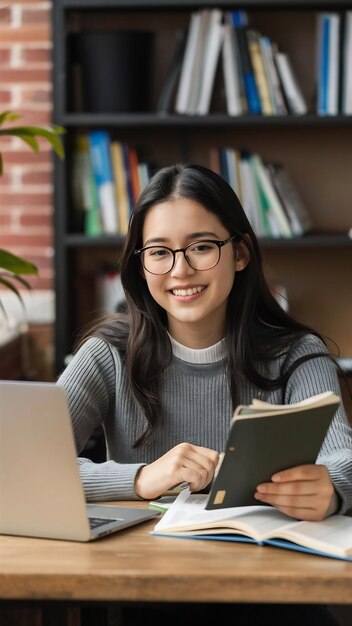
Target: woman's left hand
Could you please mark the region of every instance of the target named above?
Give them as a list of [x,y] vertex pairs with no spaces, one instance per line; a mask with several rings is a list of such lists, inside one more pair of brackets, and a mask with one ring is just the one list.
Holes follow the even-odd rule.
[[255,494],[255,498],[266,504],[272,505],[282,512],[297,519],[311,521],[319,521],[334,513],[338,508],[338,498],[331,480],[327,467],[323,465],[303,465],[278,472],[272,476],[272,482],[259,484]]

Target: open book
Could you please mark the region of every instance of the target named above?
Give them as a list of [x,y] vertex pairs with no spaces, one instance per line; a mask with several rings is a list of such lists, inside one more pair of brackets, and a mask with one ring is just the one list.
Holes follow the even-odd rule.
[[257,400],[253,400],[250,406],[241,405],[236,408],[231,424],[223,457],[212,484],[206,505],[206,509],[213,509],[239,506],[258,505],[258,501],[254,497],[257,484],[271,481],[271,476],[278,471],[305,464],[315,463],[326,432],[340,402],[340,397],[328,391],[304,400],[296,404],[274,405]]
[[316,522],[297,521],[268,506],[249,506],[230,508],[226,508],[219,510],[205,510],[207,495],[203,494],[190,494],[189,489],[185,488],[179,495],[154,528],[151,534],[160,535],[240,542],[255,543],[261,545],[268,545],[352,561],[352,518],[341,515],[334,515],[322,521]]

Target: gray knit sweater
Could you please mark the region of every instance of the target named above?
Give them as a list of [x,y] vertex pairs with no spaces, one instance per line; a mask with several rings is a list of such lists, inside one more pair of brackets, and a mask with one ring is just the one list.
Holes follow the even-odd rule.
[[[158,424],[145,444],[134,450],[133,443],[145,430],[146,420],[129,387],[126,371],[117,350],[100,338],[91,338],[81,347],[59,379],[58,384],[64,388],[67,394],[78,454],[83,449],[93,431],[101,424],[105,432],[108,461],[98,464],[79,457],[80,474],[87,500],[95,501],[108,500],[137,499],[134,488],[136,474],[142,465],[154,461],[180,442],[188,442],[220,451],[224,449],[232,413],[230,391],[225,371],[225,359],[214,362],[198,364],[188,362],[174,356],[168,368],[164,371],[160,382],[163,411]],[[291,376],[284,392],[280,390],[264,392],[247,381],[240,390],[240,404],[249,404],[254,397],[276,404],[291,404],[327,390],[340,394],[338,379],[334,365],[327,358],[316,358],[299,366]],[[327,466],[336,489],[342,500],[341,514],[352,507],[352,430],[348,424],[344,410],[341,405],[334,417],[316,461]],[[319,339],[309,335],[302,340],[291,354],[292,362],[304,354],[325,350]],[[281,362],[277,360],[272,363],[272,374],[277,375]]]

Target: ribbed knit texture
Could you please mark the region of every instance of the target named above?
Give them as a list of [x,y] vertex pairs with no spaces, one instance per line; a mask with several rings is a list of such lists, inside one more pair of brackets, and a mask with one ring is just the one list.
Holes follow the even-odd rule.
[[[135,476],[140,467],[157,459],[178,443],[188,442],[220,451],[224,449],[232,413],[230,391],[225,371],[225,359],[205,364],[187,362],[174,356],[170,365],[164,372],[161,381],[162,402],[164,410],[148,441],[135,450],[132,443],[145,431],[146,419],[129,388],[126,371],[117,350],[99,338],[91,338],[81,347],[57,382],[67,392],[75,439],[78,453],[83,449],[93,431],[102,423],[107,443],[107,462],[96,464],[87,459],[79,458],[80,473],[87,500],[93,501],[131,499],[138,499],[134,490]],[[334,365],[327,358],[316,358],[299,366],[292,375],[284,393],[280,390],[265,393],[247,381],[239,391],[240,404],[248,404],[255,398],[276,404],[288,404],[298,402],[310,396],[329,390],[340,395],[339,383]],[[352,433],[342,406],[336,412],[316,462],[327,466],[336,489],[342,500],[341,513],[352,507]],[[313,336],[306,336],[292,353],[292,362],[303,355],[324,350],[323,344]],[[277,360],[272,363],[272,375],[277,375],[281,362]]]

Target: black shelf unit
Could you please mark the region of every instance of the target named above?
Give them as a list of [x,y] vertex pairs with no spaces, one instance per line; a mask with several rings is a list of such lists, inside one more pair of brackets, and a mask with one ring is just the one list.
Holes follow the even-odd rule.
[[65,127],[98,127],[102,126],[117,127],[136,127],[185,128],[196,127],[200,128],[219,127],[235,128],[240,127],[274,127],[298,128],[303,126],[328,128],[339,126],[352,126],[352,116],[348,115],[325,116],[309,115],[268,116],[256,115],[230,116],[224,113],[215,113],[207,115],[189,115],[146,113],[114,114],[89,113],[63,114],[62,123]]
[[[100,113],[74,112],[68,109],[66,96],[68,87],[66,68],[69,63],[67,37],[72,19],[76,29],[81,15],[85,24],[87,16],[129,16],[133,20],[140,12],[150,18],[155,12],[162,16],[168,13],[190,15],[192,10],[209,7],[227,9],[235,7],[271,15],[284,16],[287,11],[303,16],[324,10],[341,11],[352,9],[352,0],[307,0],[243,0],[235,3],[230,0],[216,1],[186,0],[56,0],[53,4],[53,24],[54,46],[53,52],[54,122],[66,128],[67,157],[65,161],[55,160],[54,172],[55,236],[55,280],[56,300],[55,361],[57,374],[62,370],[65,356],[71,351],[78,328],[75,322],[77,311],[81,305],[76,296],[73,276],[77,268],[77,260],[80,254],[101,255],[117,252],[123,246],[123,237],[89,238],[80,233],[71,232],[69,225],[70,201],[70,157],[73,135],[80,130],[106,128],[116,134],[120,132],[126,137],[139,135],[143,141],[151,143],[151,133],[171,135],[170,141],[178,145],[180,160],[197,160],[196,146],[204,144],[204,137],[210,134],[209,142],[215,142],[218,135],[224,143],[224,133],[230,136],[229,141],[236,146],[237,136],[246,138],[259,149],[269,140],[277,143],[276,150],[283,146],[292,163],[302,157],[297,152],[297,142],[302,141],[303,151],[307,136],[312,147],[322,140],[330,143],[324,148],[339,151],[338,141],[352,140],[352,116],[341,115],[324,117],[315,115],[271,117],[253,116],[230,117],[223,112],[212,112],[206,116],[148,113]],[[285,264],[286,255],[293,266],[297,261],[302,266],[311,259],[311,255],[320,255],[326,264],[327,257],[342,255],[337,265],[347,272],[351,264],[352,241],[346,233],[352,224],[346,224],[346,230],[342,233],[335,227],[334,220],[325,218],[333,227],[330,232],[325,223],[319,224],[323,231],[292,239],[264,239],[260,242],[265,257],[273,255],[273,265],[283,263],[284,271],[292,272]],[[330,210],[338,215],[341,198],[337,198],[336,203]],[[340,165],[336,164],[331,176],[339,176]],[[312,185],[319,185],[319,178],[314,174]],[[320,207],[318,201],[315,209],[318,216]],[[309,157],[303,155],[309,168]],[[352,338],[348,344],[352,353]],[[290,141],[294,146],[291,152]]]
[[[347,234],[330,234],[316,233],[299,237],[285,238],[260,238],[259,242],[262,248],[275,246],[279,247],[298,248],[312,247],[325,248],[335,248],[337,247],[352,248],[352,240]],[[69,234],[65,236],[63,243],[67,248],[74,247],[87,247],[91,248],[98,247],[118,247],[123,246],[124,238],[120,236],[113,236],[87,237],[86,235],[78,233],[79,234]]]

